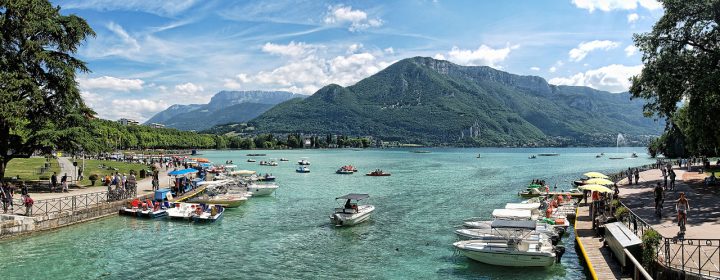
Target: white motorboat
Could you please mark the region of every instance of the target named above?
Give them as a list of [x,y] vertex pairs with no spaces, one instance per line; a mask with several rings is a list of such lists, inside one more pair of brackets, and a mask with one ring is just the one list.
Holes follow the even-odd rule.
[[309,173],[310,171],[309,167],[308,167],[305,165],[300,165],[302,166],[298,166],[298,168],[296,170],[297,173]]
[[334,213],[330,217],[330,222],[337,226],[351,226],[366,221],[374,210],[376,208],[372,205],[358,205],[358,201],[368,198],[369,194],[358,194],[352,193],[347,195],[335,198],[338,200],[346,200],[346,201],[343,207],[334,209]]
[[298,160],[298,164],[301,165],[310,165],[310,162],[306,159],[303,158],[303,159]]
[[252,193],[252,196],[267,196],[272,194],[279,186],[275,184],[258,184],[252,183],[248,185],[248,191]]
[[182,219],[189,220],[192,216],[195,211],[195,208],[199,206],[198,204],[190,203],[174,203],[174,207],[167,209],[168,216],[172,219]]
[[505,266],[526,267],[537,266],[542,267],[551,265],[558,261],[564,252],[564,247],[558,246],[557,248],[552,245],[550,240],[541,235],[531,235],[536,226],[534,222],[530,221],[517,221],[497,220],[492,223],[491,228],[498,236],[504,237],[504,240],[466,240],[453,243],[453,246],[459,250],[468,258],[481,262],[493,265]]
[[[476,239],[483,234],[490,233],[493,221],[468,221],[464,223],[465,229],[459,229],[455,231],[456,235],[462,239]],[[535,231],[543,234],[549,237],[553,244],[557,244],[557,242],[561,239],[562,235],[560,235],[554,225],[533,221],[535,224]]]
[[494,209],[491,216],[495,219],[508,220],[534,220],[538,219],[539,215],[534,213],[530,210],[522,209]]

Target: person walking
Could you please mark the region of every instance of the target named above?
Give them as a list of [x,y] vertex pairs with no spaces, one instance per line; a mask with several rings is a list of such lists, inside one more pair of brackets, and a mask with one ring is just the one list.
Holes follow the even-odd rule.
[[670,181],[669,189],[672,190],[674,190],[675,184],[676,175],[674,171],[675,170],[670,169],[669,173]]
[[51,192],[55,192],[56,188],[57,188],[58,180],[56,172],[53,172],[53,175],[51,177]]
[[633,174],[631,169],[629,167],[626,173],[628,180],[628,185],[632,185],[632,178]]
[[639,175],[640,177],[639,173],[640,173],[638,168],[637,167],[634,171],[635,183],[636,185],[639,184]]
[[666,190],[667,188],[667,178],[668,176],[667,171],[664,167],[660,170],[662,171],[663,182],[664,182],[663,186]]
[[31,198],[29,194],[28,194],[24,196],[23,201],[25,208],[25,216],[31,216],[32,214],[32,209],[34,202],[32,198]]
[[61,192],[68,192],[68,177],[66,172],[61,178],[61,182],[62,188]]
[[655,203],[655,209],[656,213],[659,213],[659,209],[661,209],[664,196],[663,197],[664,192],[664,188],[659,184],[659,181],[654,189]]

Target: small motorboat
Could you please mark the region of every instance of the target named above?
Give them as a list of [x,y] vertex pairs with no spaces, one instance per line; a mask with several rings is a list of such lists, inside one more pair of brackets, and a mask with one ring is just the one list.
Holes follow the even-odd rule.
[[286,158],[281,158],[278,160],[282,162],[282,161],[286,161],[284,162],[290,161]]
[[274,175],[266,174],[264,175],[262,175],[256,178],[256,181],[268,182],[269,181],[275,181],[276,177]]
[[220,194],[212,196],[205,194],[191,198],[188,202],[194,203],[207,204],[211,204],[220,205],[226,208],[234,208],[238,207],[242,204],[248,200],[248,197],[243,195],[227,194]]
[[195,213],[195,208],[199,206],[199,204],[189,203],[174,203],[174,207],[167,209],[168,215],[170,219],[182,219],[187,220],[191,219],[194,211]]
[[410,152],[415,153],[420,153],[422,154],[427,153],[431,153],[431,151],[423,150],[414,150]]
[[603,156],[599,154],[594,157],[596,158],[600,158]]
[[[488,235],[493,233],[491,228],[493,221],[469,221],[464,223],[465,229],[457,229],[455,232],[458,237],[462,240],[481,239],[479,237]],[[559,234],[553,225],[546,223],[535,222],[535,232],[546,235],[551,240],[553,245],[556,245],[561,239],[562,235]]]
[[120,215],[132,216],[144,218],[160,218],[168,215],[166,210],[168,207],[167,202],[170,191],[169,189],[160,189],[155,191],[153,201],[149,199],[142,201],[137,198],[130,202],[130,205],[122,207],[119,211]]
[[386,173],[383,171],[379,169],[376,169],[376,170],[366,174],[366,176],[391,176],[391,174],[390,173]]
[[609,157],[609,159],[614,160],[620,160],[625,158],[622,157]]
[[561,154],[557,153],[539,153],[538,156],[545,156],[543,157],[552,156],[558,156]]
[[631,157],[633,158],[637,158],[639,156],[635,153],[632,153]]
[[219,205],[205,204],[199,204],[192,213],[191,219],[196,223],[208,223],[217,221],[221,219],[225,210],[223,206]]
[[535,159],[538,157],[536,155],[532,155],[527,158],[529,159]]
[[256,162],[256,160],[254,159],[248,159],[247,162]]
[[302,160],[298,160],[298,164],[301,165],[310,165],[310,162],[309,161],[305,159],[300,159]]
[[268,165],[268,162],[264,161],[260,161],[259,164],[259,165],[264,166]]
[[481,154],[478,154],[476,158],[481,158]]
[[520,267],[543,267],[552,265],[559,261],[564,251],[564,247],[560,246],[553,246],[551,240],[543,235],[533,235],[536,226],[534,222],[530,221],[505,221],[499,220],[492,223],[491,228],[498,236],[504,237],[504,240],[466,240],[453,243],[453,246],[459,250],[467,257],[476,261],[494,265]]
[[334,209],[334,213],[330,217],[330,222],[336,226],[351,226],[365,221],[370,218],[371,213],[374,211],[375,207],[372,205],[357,205],[360,201],[369,197],[369,194],[360,194],[352,193],[341,197],[337,197],[336,200],[345,200],[345,203],[343,207]]
[[275,184],[249,184],[247,188],[247,191],[252,193],[253,196],[267,196],[271,194],[277,189],[279,188],[279,186]]
[[245,155],[251,157],[266,156],[266,154],[258,153],[253,153]]
[[300,166],[296,169],[297,174],[298,173],[309,173],[310,171],[309,167],[305,166],[306,165],[302,165]]
[[278,163],[274,161],[271,161],[267,163],[267,166],[278,166]]
[[335,172],[338,174],[352,174],[355,172],[357,172],[357,169],[351,165],[346,165],[341,167]]

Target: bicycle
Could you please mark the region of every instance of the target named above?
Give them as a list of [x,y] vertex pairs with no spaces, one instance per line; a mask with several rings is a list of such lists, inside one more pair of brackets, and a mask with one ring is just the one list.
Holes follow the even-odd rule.
[[686,230],[686,215],[687,215],[685,211],[681,211],[680,210],[679,215],[678,225],[680,229],[680,235],[684,235],[684,234]]

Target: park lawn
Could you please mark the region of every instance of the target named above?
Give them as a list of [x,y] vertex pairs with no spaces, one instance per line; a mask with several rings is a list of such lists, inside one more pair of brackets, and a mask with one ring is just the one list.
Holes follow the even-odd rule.
[[39,173],[41,166],[42,168],[47,160],[43,157],[33,157],[31,158],[17,158],[10,160],[5,172],[5,178],[10,178],[19,176],[19,179],[24,181],[31,180],[39,180],[42,176],[46,181],[56,171],[59,175],[60,169],[57,159],[51,158],[50,160],[51,166],[45,173]]
[[[119,162],[115,161],[97,160],[85,160],[85,171],[83,172],[84,178],[79,184],[85,186],[90,186],[91,184],[89,177],[92,174],[98,174],[100,178],[104,178],[104,176],[117,172],[122,173],[129,175],[129,170],[134,170],[138,180],[140,179],[139,174],[140,169],[150,170],[149,166],[143,164]],[[100,186],[103,184],[98,180],[95,185]],[[78,160],[78,164],[82,166],[82,160]],[[100,167],[102,164],[106,168]]]

